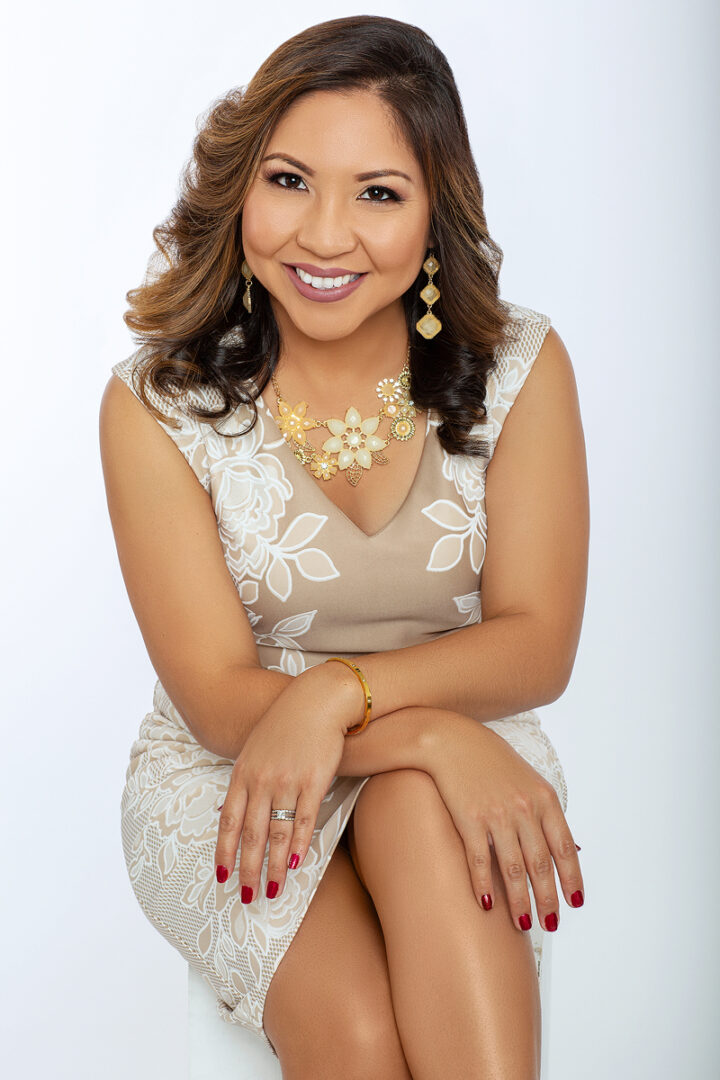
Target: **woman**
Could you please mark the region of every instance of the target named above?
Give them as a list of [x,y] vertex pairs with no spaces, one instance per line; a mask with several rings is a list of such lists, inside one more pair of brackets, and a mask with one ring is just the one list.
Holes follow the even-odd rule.
[[557,929],[560,912],[554,868],[567,906],[581,906],[584,892],[560,763],[532,708],[556,700],[568,683],[579,638],[586,583],[588,516],[583,438],[571,361],[548,316],[498,299],[499,248],[490,240],[461,104],[447,60],[423,31],[392,19],[361,15],[315,25],[277,48],[246,87],[217,101],[200,129],[174,212],[154,234],[161,256],[125,316],[142,346],[114,368],[101,406],[101,446],[110,513],[125,583],[159,682],[132,750],[122,802],[122,841],[134,892],[151,922],[214,987],[220,1014],[263,1035],[289,1077],[538,1076],[541,1035],[537,971],[530,934],[532,889],[543,932]]

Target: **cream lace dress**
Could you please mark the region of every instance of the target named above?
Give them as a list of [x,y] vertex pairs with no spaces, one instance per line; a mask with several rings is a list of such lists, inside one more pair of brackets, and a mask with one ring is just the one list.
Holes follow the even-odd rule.
[[[406,499],[391,521],[377,533],[367,536],[322,491],[285,442],[275,421],[275,396],[257,398],[258,420],[250,434],[227,437],[220,432],[238,433],[248,426],[252,410],[244,405],[214,428],[187,415],[178,404],[152,395],[153,404],[182,421],[179,430],[162,423],[212,500],[227,564],[254,632],[262,666],[295,675],[331,656],[390,650],[430,640],[481,620],[479,577],[485,552],[487,525],[484,501],[486,459],[447,454],[437,438],[438,416],[424,413],[424,446],[418,471]],[[121,803],[122,845],[132,888],[146,917],[213,989],[221,1017],[257,1032],[273,1050],[263,1028],[263,1009],[270,980],[298,929],[367,778],[336,776],[322,802],[309,853],[301,867],[288,873],[283,894],[272,901],[260,894],[247,906],[239,900],[237,865],[223,885],[215,880],[214,861],[218,819],[234,763],[199,746],[159,680],[155,683],[152,708],[144,717],[132,746]],[[497,369],[489,376],[486,401],[490,423],[472,429],[490,439],[492,450],[549,328],[550,318],[528,308],[506,304],[517,328],[516,340],[497,349]],[[534,710],[488,723],[553,785],[565,811],[568,793],[561,763]],[[131,374],[141,348],[111,369],[135,392]],[[221,402],[216,390],[192,390],[194,399],[214,408]],[[533,943],[540,972],[543,932],[533,926]]]

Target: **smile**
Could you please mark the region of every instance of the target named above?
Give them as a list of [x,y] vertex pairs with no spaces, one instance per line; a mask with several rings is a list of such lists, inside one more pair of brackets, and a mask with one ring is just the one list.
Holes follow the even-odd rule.
[[300,294],[304,297],[315,301],[326,302],[341,300],[355,291],[366,275],[357,273],[344,275],[339,277],[316,277],[299,268],[283,263],[286,272]]
[[345,285],[358,278],[360,274],[349,274],[345,276],[333,278],[327,277],[314,277],[298,267],[294,267],[296,273],[301,280],[317,289],[328,289]]

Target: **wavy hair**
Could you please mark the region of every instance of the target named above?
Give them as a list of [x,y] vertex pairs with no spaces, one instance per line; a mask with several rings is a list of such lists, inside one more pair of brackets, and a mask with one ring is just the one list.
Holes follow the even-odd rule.
[[147,379],[156,393],[176,398],[197,387],[212,387],[223,404],[214,410],[195,403],[187,405],[194,417],[210,422],[228,417],[240,404],[251,406],[250,431],[257,421],[256,397],[263,392],[279,360],[280,335],[266,288],[254,279],[252,316],[242,306],[242,208],[277,121],[294,101],[308,92],[367,90],[380,97],[423,171],[428,192],[441,295],[433,309],[442,321],[442,331],[430,341],[420,337],[414,325],[426,309],[418,294],[427,278],[422,270],[402,298],[410,341],[411,396],[419,410],[435,409],[441,418],[436,433],[447,452],[489,456],[488,443],[469,435],[470,428],[486,419],[486,378],[494,366],[494,348],[512,338],[510,316],[497,291],[502,251],[489,235],[483,205],[483,191],[470,146],[466,122],[456,83],[446,57],[423,30],[404,22],[380,16],[362,15],[335,19],[312,26],[281,44],[263,63],[247,86],[233,89],[216,101],[199,121],[191,157],[183,168],[177,201],[165,221],[152,230],[156,249],[142,285],[125,294],[130,310],[123,315],[148,361],[139,374],[139,393],[149,410],[158,413],[144,393]]

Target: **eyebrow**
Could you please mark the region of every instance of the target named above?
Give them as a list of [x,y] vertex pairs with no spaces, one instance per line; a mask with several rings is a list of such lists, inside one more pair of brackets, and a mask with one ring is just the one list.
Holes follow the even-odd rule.
[[[356,181],[360,182],[376,178],[390,176],[400,176],[412,183],[412,178],[402,171],[391,169],[382,169],[358,174],[354,178]],[[275,153],[266,156],[262,160],[263,162],[275,159],[282,159],[294,167],[306,173],[311,177],[315,175],[315,171],[302,163],[284,154],[279,153]]]

